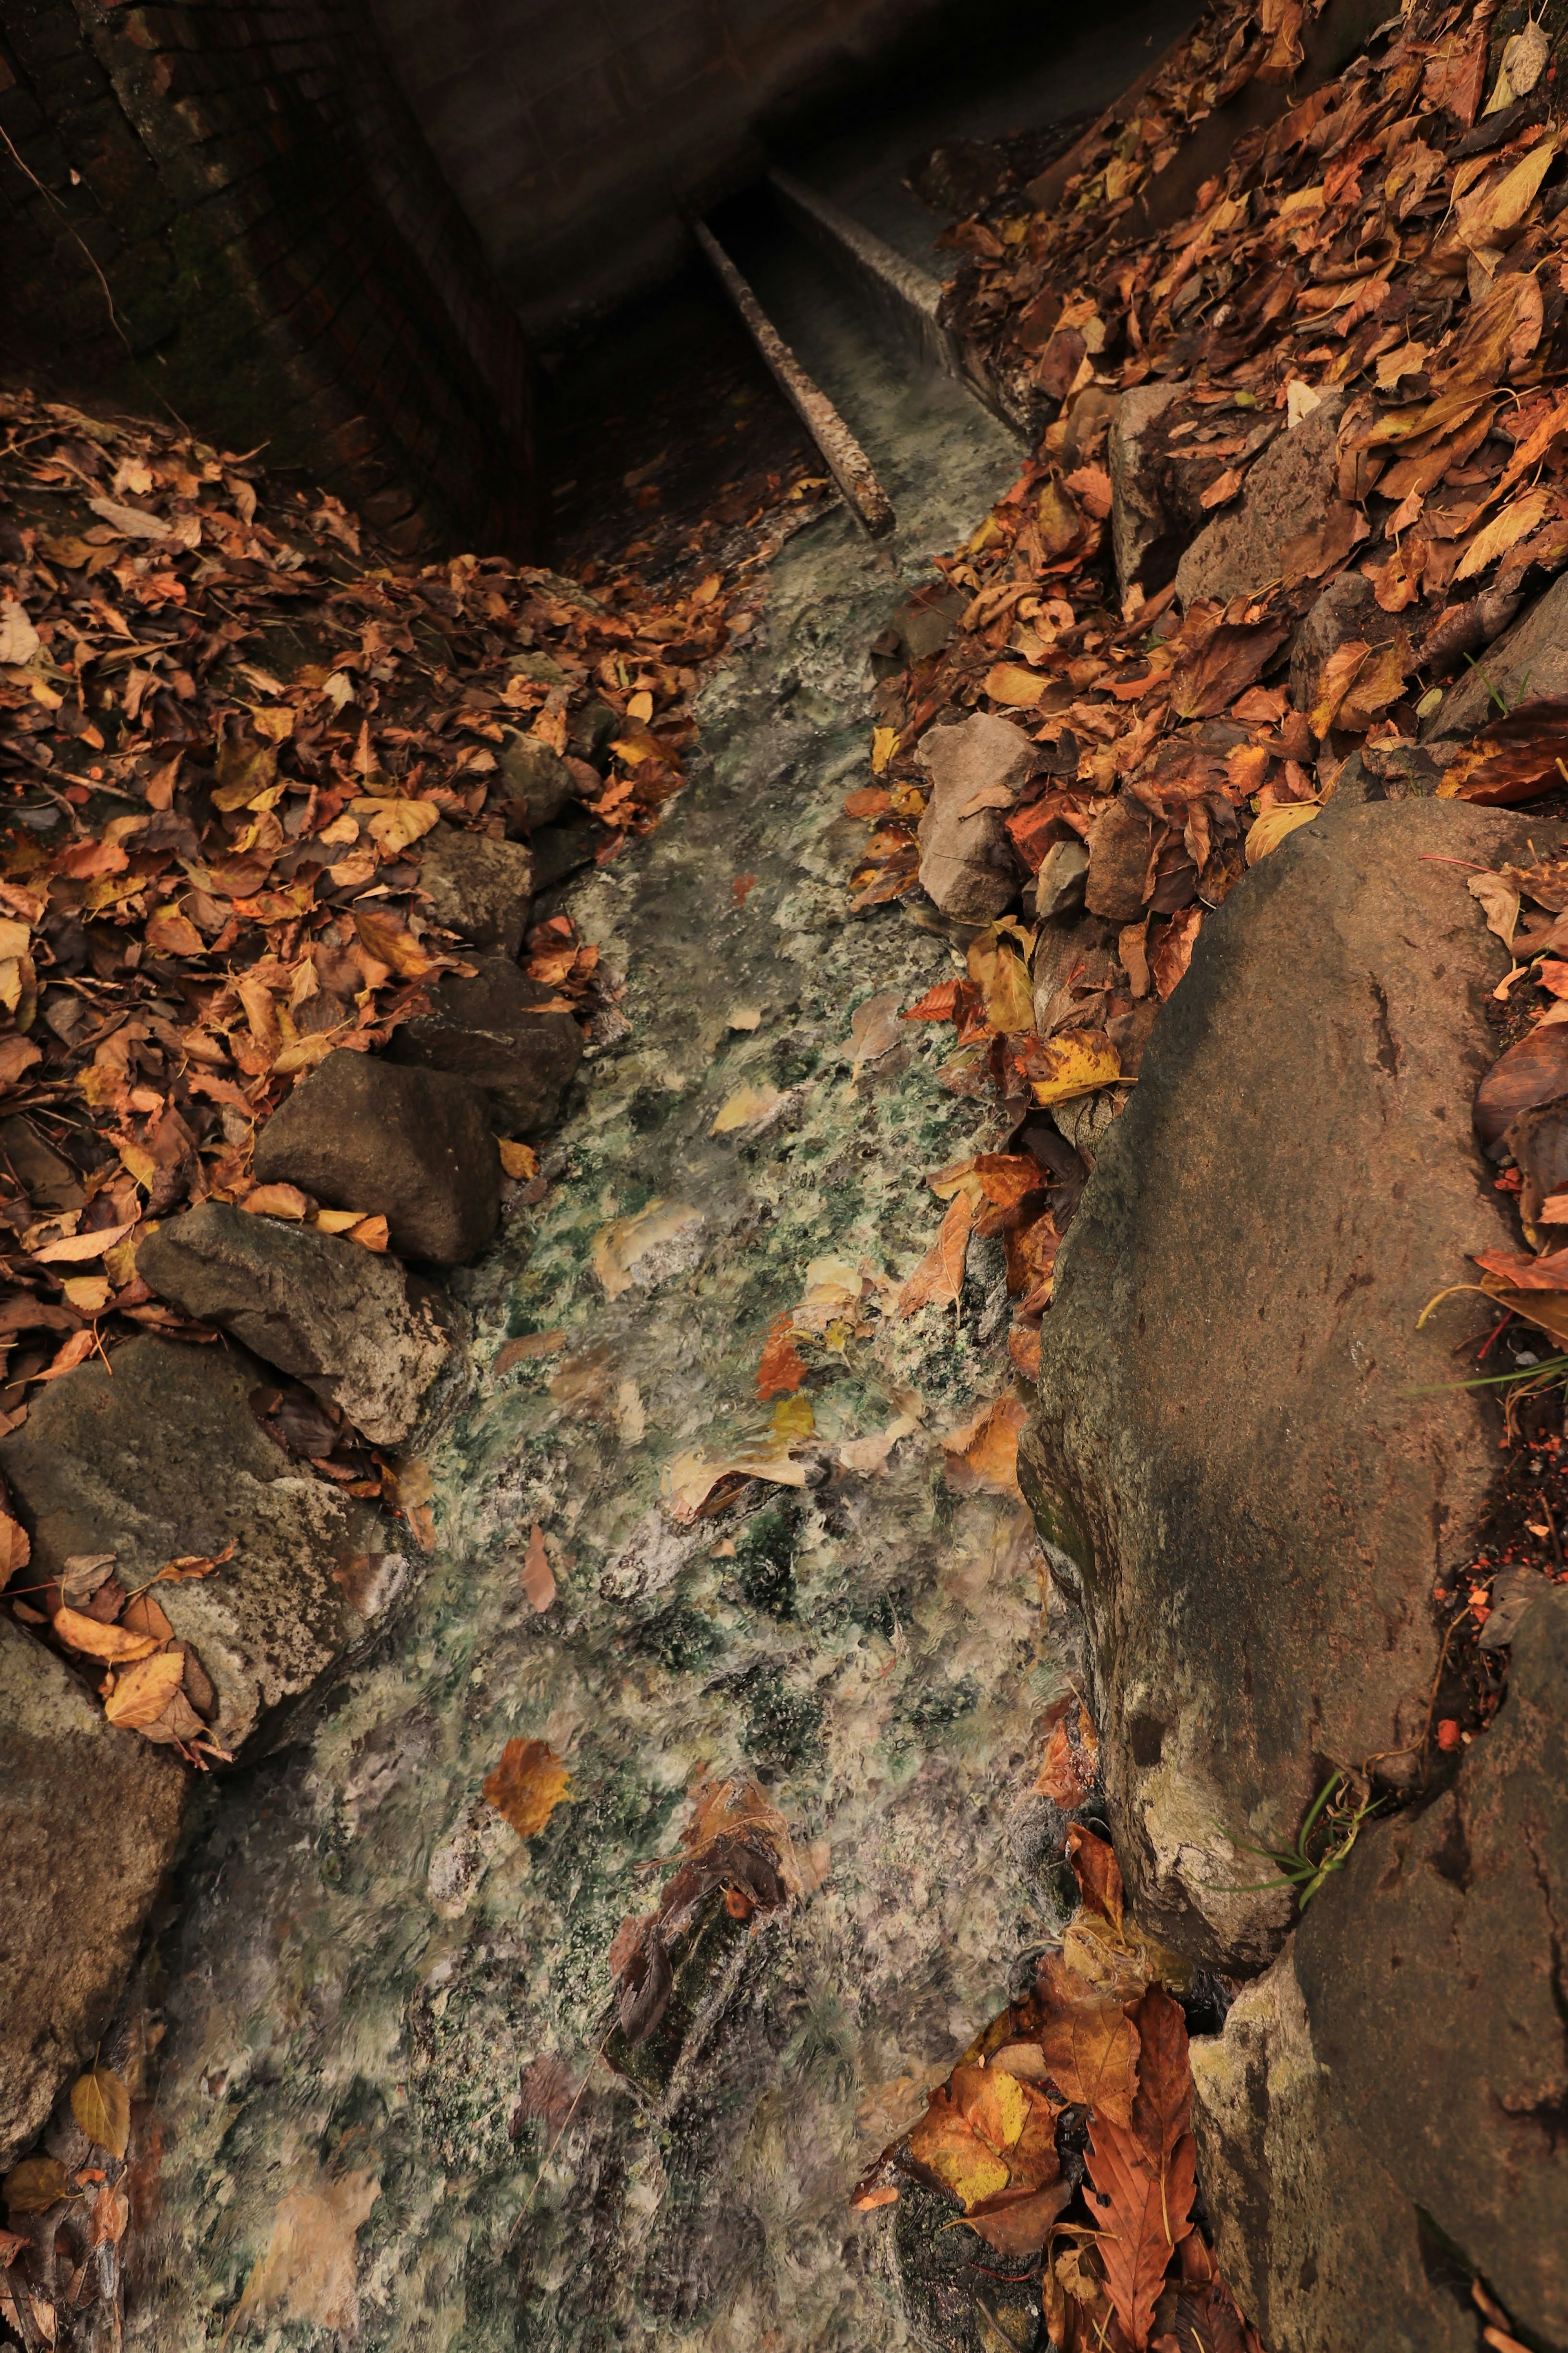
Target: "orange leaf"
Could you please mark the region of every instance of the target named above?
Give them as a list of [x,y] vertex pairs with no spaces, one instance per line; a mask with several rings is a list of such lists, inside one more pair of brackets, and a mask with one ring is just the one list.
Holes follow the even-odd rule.
[[131,1633],[116,1625],[105,1624],[65,1606],[51,1620],[52,1630],[58,1640],[77,1651],[112,1665],[145,1658],[158,1646],[152,1637]]
[[792,1316],[787,1313],[773,1318],[756,1376],[756,1389],[759,1399],[765,1403],[776,1396],[795,1394],[807,1375],[808,1367],[795,1345]]
[[161,1715],[184,1680],[184,1652],[173,1649],[151,1655],[127,1669],[104,1705],[109,1722],[126,1727],[138,1727],[153,1723]]
[[541,1526],[535,1522],[531,1527],[529,1544],[521,1577],[523,1592],[534,1610],[542,1614],[550,1608],[556,1597],[556,1585],[548,1558]]
[[500,1759],[483,1783],[482,1796],[526,1840],[545,1827],[557,1805],[568,1799],[569,1775],[563,1761],[543,1741],[513,1739],[507,1742]]
[[960,985],[955,979],[933,986],[916,1004],[902,1014],[900,1018],[907,1020],[951,1021],[954,1018]]
[[1079,1883],[1084,1904],[1111,1924],[1120,1936],[1123,1921],[1123,1887],[1119,1865],[1111,1846],[1075,1822],[1069,1827],[1064,1843],[1064,1852]]
[[933,1300],[943,1305],[955,1303],[962,1291],[966,1250],[973,1212],[966,1194],[961,1193],[954,1198],[945,1216],[935,1244],[905,1282],[899,1294],[897,1312],[900,1318],[907,1317]]
[[1069,2102],[1088,2104],[1096,2113],[1126,2126],[1131,2118],[1140,2038],[1117,2001],[1078,2001],[1045,2022],[1038,2038],[1046,2073]]
[[1016,1472],[1018,1439],[1028,1419],[1027,1409],[1017,1398],[1005,1396],[979,1409],[970,1421],[942,1439],[949,1485],[962,1492],[973,1487],[1016,1497],[1019,1493]]

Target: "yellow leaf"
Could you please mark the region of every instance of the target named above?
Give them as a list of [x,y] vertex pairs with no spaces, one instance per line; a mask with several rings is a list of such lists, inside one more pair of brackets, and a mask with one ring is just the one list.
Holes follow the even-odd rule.
[[1045,1106],[1066,1102],[1115,1082],[1120,1075],[1119,1053],[1106,1033],[1068,1030],[1044,1042],[1031,1062],[1031,1087],[1036,1103]]
[[0,1510],[0,1588],[4,1588],[12,1575],[30,1562],[30,1539],[21,1525],[7,1514]]
[[70,2089],[70,2106],[77,2122],[90,2140],[118,2159],[125,2157],[130,2129],[130,2097],[127,2086],[113,2071],[100,2063],[78,2078]]
[[295,1221],[303,1220],[309,1213],[310,1204],[302,1191],[286,1182],[257,1186],[239,1205],[246,1212]]
[[1540,486],[1517,498],[1475,533],[1468,543],[1455,573],[1455,579],[1470,578],[1537,528],[1555,504],[1551,490]]
[[786,1442],[809,1438],[815,1431],[815,1414],[810,1399],[803,1395],[783,1397],[774,1406],[771,1417],[771,1427],[774,1437]]
[[151,1637],[134,1635],[115,1625],[103,1623],[67,1607],[62,1607],[50,1621],[55,1636],[71,1648],[111,1665],[145,1658],[158,1646]]
[[368,816],[367,830],[389,856],[395,856],[430,830],[437,823],[439,812],[433,804],[420,800],[390,798],[352,802],[352,811]]
[[1031,708],[1037,702],[1048,681],[1045,677],[1016,664],[1004,662],[993,666],[986,677],[984,690],[989,700],[1016,708]]
[[95,1316],[102,1313],[112,1294],[112,1285],[106,1278],[99,1276],[80,1276],[63,1279],[62,1289],[68,1304],[79,1314]]
[[1558,150],[1554,136],[1540,141],[1493,188],[1475,197],[1460,201],[1456,209],[1456,227],[1461,242],[1472,250],[1506,244],[1519,228],[1531,209],[1542,182]]
[[109,1722],[133,1729],[155,1722],[181,1685],[184,1673],[184,1654],[178,1650],[158,1652],[130,1667],[119,1679],[104,1707]]
[[538,1156],[536,1151],[527,1144],[510,1139],[500,1139],[498,1146],[504,1173],[512,1179],[531,1180],[538,1173]]
[[880,775],[886,769],[898,743],[898,730],[889,727],[878,727],[873,729],[870,764],[873,775]]
[[693,1208],[656,1198],[634,1216],[616,1220],[599,1230],[591,1253],[594,1271],[609,1298],[620,1297],[637,1279],[639,1267],[655,1278],[674,1257],[684,1266],[691,1262],[688,1249],[681,1246],[681,1239],[701,1223],[701,1212]]
[[1247,863],[1250,867],[1275,849],[1289,834],[1320,815],[1319,806],[1313,803],[1281,804],[1266,812],[1254,822],[1246,838],[1245,851]]
[[542,1741],[513,1739],[507,1742],[500,1761],[483,1783],[483,1797],[526,1840],[544,1828],[556,1807],[569,1797],[570,1777],[563,1760]]
[[709,1132],[712,1137],[759,1124],[786,1100],[784,1095],[770,1085],[758,1086],[747,1084],[737,1089],[726,1101],[716,1116]]
[[971,943],[967,959],[970,976],[983,990],[986,1018],[992,1029],[1004,1036],[1031,1031],[1034,1026],[1033,997],[1027,965],[1011,947],[1004,944],[993,929]]

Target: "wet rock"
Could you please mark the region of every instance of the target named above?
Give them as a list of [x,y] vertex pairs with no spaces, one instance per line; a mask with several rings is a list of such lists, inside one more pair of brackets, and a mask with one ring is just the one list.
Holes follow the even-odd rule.
[[1342,643],[1357,638],[1373,646],[1390,640],[1400,631],[1401,617],[1380,609],[1371,583],[1354,570],[1342,573],[1323,590],[1302,620],[1292,644],[1290,662],[1290,698],[1297,712],[1309,713],[1319,697],[1321,676],[1328,660]]
[[1491,1731],[1471,1746],[1452,1785],[1427,1808],[1364,1830],[1347,1867],[1305,1914],[1289,1951],[1234,2006],[1222,2037],[1193,2045],[1200,2160],[1225,2266],[1268,2343],[1280,2353],[1329,2353],[1348,2343],[1456,2348],[1474,2344],[1474,2319],[1423,2275],[1420,2215],[1483,2277],[1520,2328],[1556,2341],[1568,2304],[1568,2151],[1562,2130],[1568,2084],[1559,1978],[1568,1904],[1568,1594],[1536,1581],[1536,1593],[1515,1631],[1510,1689]]
[[405,1065],[387,1059],[340,1050],[328,1055],[311,1076],[300,1082],[258,1134],[253,1166],[259,1182],[290,1182],[331,1206],[386,1216],[392,1247],[403,1256],[447,1267],[470,1259],[488,1243],[499,1219],[500,1164],[483,1096],[468,1081],[447,1072]]
[[1108,1134],[1060,1259],[1042,1354],[1039,1417],[1020,1458],[1042,1530],[1076,1561],[1100,1724],[1124,1729],[1106,1743],[1106,1789],[1119,1854],[1142,1918],[1210,1966],[1255,1968],[1272,1957],[1289,1917],[1280,1898],[1234,1892],[1258,1873],[1230,1841],[1268,1844],[1295,1834],[1321,1780],[1321,1760],[1376,1758],[1394,1781],[1412,1774],[1438,1653],[1430,1588],[1467,1555],[1495,1454],[1495,1409],[1476,1391],[1408,1392],[1450,1377],[1448,1351],[1468,1323],[1453,1302],[1417,1336],[1420,1312],[1473,1251],[1508,1240],[1508,1221],[1471,1139],[1470,1099],[1493,1050],[1484,1003],[1503,965],[1448,858],[1493,865],[1556,842],[1515,817],[1436,801],[1330,808],[1259,866],[1204,925],[1190,972],[1157,1021],[1130,1105]]
[[[1032,740],[1016,723],[989,713],[977,713],[958,723],[931,730],[922,741],[919,754],[931,780],[930,801],[919,826],[921,884],[942,913],[964,921],[984,923],[1004,913],[1018,895],[1021,877],[1003,822],[1007,808],[1029,772],[1035,749]],[[970,803],[981,793],[995,793],[998,804],[963,814]]]
[[575,781],[566,761],[538,737],[510,730],[498,758],[499,778],[498,797],[502,803],[510,834],[515,827],[529,834],[557,818],[576,790]]
[[0,2172],[16,2161],[42,2126],[64,2081],[91,2057],[110,2019],[161,1878],[172,1862],[189,1781],[188,1770],[170,1753],[109,1725],[88,1687],[63,1661],[6,1615],[0,1617],[0,1920],[4,1920],[5,1999],[0,2004]]
[[1081,841],[1074,837],[1054,843],[1047,852],[1036,878],[1033,894],[1037,919],[1043,922],[1054,921],[1077,913],[1084,903],[1089,854]]
[[1343,396],[1331,392],[1295,427],[1280,433],[1251,467],[1239,500],[1208,523],[1189,546],[1176,569],[1177,597],[1184,608],[1202,596],[1226,602],[1237,596],[1256,594],[1279,578],[1287,543],[1320,522],[1336,493],[1336,438]]
[[1452,738],[1468,737],[1479,730],[1489,718],[1500,715],[1493,689],[1509,710],[1526,700],[1568,696],[1568,576],[1560,577],[1486,652],[1485,658],[1446,694],[1440,708],[1423,727],[1423,733]]
[[1153,819],[1142,805],[1124,796],[1116,799],[1092,827],[1088,845],[1088,864],[1085,898],[1089,912],[1114,923],[1137,923],[1146,911],[1145,890],[1153,842]]
[[405,1271],[396,1260],[307,1227],[210,1202],[162,1227],[138,1248],[137,1271],[157,1293],[199,1320],[218,1324],[262,1358],[336,1406],[373,1444],[396,1448],[407,1440],[451,1352],[452,1339],[432,1295],[415,1301]]
[[482,947],[493,947],[512,957],[518,954],[528,923],[535,883],[535,864],[529,849],[439,824],[419,843],[419,886],[427,898],[432,920]]
[[179,1638],[193,1644],[217,1695],[216,1739],[232,1753],[273,1736],[283,1711],[363,1639],[401,1581],[401,1558],[391,1549],[388,1525],[285,1454],[263,1434],[247,1399],[267,1377],[261,1366],[237,1347],[181,1345],[145,1335],[115,1352],[112,1371],[91,1362],[40,1396],[21,1428],[0,1441],[0,1467],[31,1535],[37,1577],[57,1577],[69,1556],[113,1552],[121,1584],[137,1587],[176,1556],[218,1554],[232,1539],[235,1556],[205,1578],[161,1583],[157,1596]]
[[[1266,1974],[1241,1990],[1219,2035],[1194,2037],[1189,2046],[1194,2084],[1194,2124],[1200,2177],[1223,2274],[1271,2353],[1341,2353],[1349,2345],[1375,2346],[1388,2353],[1472,2353],[1477,2326],[1452,2294],[1427,2278],[1415,2206],[1331,2100],[1296,1973],[1294,1949],[1287,1948]],[[1428,2086],[1433,2113],[1442,2114],[1442,2094]]]
[[1165,586],[1174,568],[1179,544],[1162,501],[1153,456],[1154,434],[1162,417],[1179,395],[1177,388],[1164,385],[1146,385],[1123,392],[1116,407],[1108,439],[1108,467],[1112,487],[1111,533],[1119,588],[1124,599],[1135,584],[1152,593]]
[[498,1133],[522,1137],[553,1126],[584,1051],[584,1032],[571,1012],[536,1010],[555,1000],[555,991],[530,979],[505,956],[475,957],[476,976],[447,976],[431,992],[431,1013],[399,1026],[388,1049],[395,1061],[457,1074],[485,1092]]

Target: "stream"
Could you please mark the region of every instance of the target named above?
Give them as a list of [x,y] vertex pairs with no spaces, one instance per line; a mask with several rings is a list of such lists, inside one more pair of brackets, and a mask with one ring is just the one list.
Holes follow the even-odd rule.
[[[952,1032],[916,1023],[857,1071],[850,1018],[871,997],[908,1004],[955,968],[946,942],[892,909],[853,920],[843,879],[864,828],[841,816],[843,795],[865,781],[869,638],[1014,476],[1016,445],[956,386],[861,352],[854,420],[899,511],[897,535],[875,549],[837,509],[796,533],[770,567],[760,617],[706,689],[690,784],[651,840],[570,887],[565,902],[624,988],[626,1034],[586,1064],[575,1112],[548,1151],[551,1188],[457,1284],[473,1321],[473,1387],[429,1455],[435,1535],[397,1624],[327,1698],[304,1742],[205,1789],[159,1941],[150,1994],[159,2021],[131,2341],[168,2353],[225,2341],[450,2353],[612,2347],[869,2348],[932,2342],[897,2249],[898,2209],[853,2213],[847,2195],[1058,1924],[1043,1819],[1026,1763],[1030,1724],[1063,1682],[1044,1631],[1039,1552],[1016,1496],[952,1487],[938,1439],[1008,1384],[1000,1244],[974,1244],[961,1307],[896,1320],[886,1287],[931,1245],[942,1213],[926,1174],[998,1140],[991,1109],[937,1083]],[[603,2059],[616,1929],[655,1902],[699,1784],[730,1776],[755,1784],[786,1820],[806,1893],[710,1936],[686,2039],[628,2082]],[[816,1287],[854,1302],[828,1324],[801,1488],[753,1482],[725,1507],[680,1528],[659,1496],[683,1456],[733,1454],[768,1433],[754,1375],[770,1323]],[[480,1785],[510,1739],[540,1739],[567,1760],[569,1795],[526,1842],[483,1801]],[[559,1592],[537,1612],[519,1581],[532,1524],[541,1525]],[[898,1427],[882,1471],[843,1468],[836,1450]],[[751,1126],[712,1129],[744,1088],[773,1106]]]

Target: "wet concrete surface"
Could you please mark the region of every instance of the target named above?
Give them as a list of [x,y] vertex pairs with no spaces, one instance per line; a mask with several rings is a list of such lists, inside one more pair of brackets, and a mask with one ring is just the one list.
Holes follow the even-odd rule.
[[[970,530],[1015,470],[1015,443],[964,395],[888,363],[857,378],[857,423],[900,511],[898,535],[874,549],[839,510],[800,531],[773,563],[759,621],[706,691],[692,782],[649,843],[573,886],[572,911],[624,985],[625,1033],[586,1064],[548,1193],[460,1282],[475,1327],[473,1396],[430,1452],[436,1541],[397,1627],[330,1698],[311,1738],[208,1793],[157,1949],[163,2027],[129,2341],[173,2353],[219,2341],[446,2353],[611,2347],[854,2348],[983,2342],[970,2319],[938,2322],[895,2254],[896,2210],[854,2215],[846,2198],[865,2165],[910,2119],[1058,1917],[1042,1811],[1025,1763],[1031,1722],[1063,1680],[1043,1626],[1039,1554],[1016,1496],[952,1488],[939,1438],[1008,1383],[1000,1245],[975,1245],[961,1307],[897,1321],[889,1287],[930,1247],[942,1214],[925,1174],[997,1139],[989,1108],[937,1082],[950,1035],[918,1024],[857,1072],[850,1018],[877,995],[906,1004],[954,968],[947,944],[893,910],[851,920],[843,877],[861,834],[840,803],[865,778],[870,639],[937,551]],[[716,1921],[693,1976],[686,2044],[638,2086],[603,2062],[616,1928],[650,1907],[700,1783],[731,1774],[755,1782],[786,1819],[810,1893],[747,1926]],[[816,1348],[800,1489],[752,1483],[718,1514],[681,1528],[662,1493],[679,1456],[767,1442],[754,1373],[770,1321],[826,1281],[865,1294]],[[510,1738],[540,1738],[568,1759],[571,1796],[526,1844],[483,1803],[481,1783]],[[542,1527],[560,1592],[540,1615],[519,1577],[532,1524]],[[903,1421],[882,1472],[846,1469],[838,1450]],[[713,1134],[718,1112],[745,1087],[779,1099],[752,1127]],[[519,2113],[520,2073],[557,2058],[547,2115]],[[509,1341],[563,1336],[500,1370]]]

